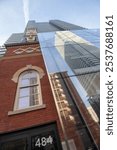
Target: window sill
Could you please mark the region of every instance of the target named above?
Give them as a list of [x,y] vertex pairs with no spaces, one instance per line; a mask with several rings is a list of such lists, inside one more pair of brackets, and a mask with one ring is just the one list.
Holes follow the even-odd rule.
[[45,106],[47,105],[43,104],[39,106],[33,106],[29,108],[22,109],[11,111],[8,112],[9,117],[11,115],[13,115],[23,113],[36,110],[41,109],[43,109],[47,107]]

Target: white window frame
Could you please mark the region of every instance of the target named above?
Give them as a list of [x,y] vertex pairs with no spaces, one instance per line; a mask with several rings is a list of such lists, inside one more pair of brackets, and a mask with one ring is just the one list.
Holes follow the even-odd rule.
[[[41,92],[42,94],[41,89],[40,77],[38,72],[34,70],[27,70],[23,72],[22,72],[19,77],[17,90],[15,102],[14,106],[14,110],[18,110],[25,109],[37,106],[41,106],[43,104],[42,100],[42,96]],[[25,86],[23,87],[20,86],[22,79],[22,77],[27,73],[31,71],[33,71],[37,73],[38,75],[37,79],[37,83],[39,90],[38,88],[39,94],[39,98],[38,96],[39,100],[39,104],[38,105],[34,105],[23,108],[19,108],[19,102],[20,90],[21,88],[25,88]],[[32,85],[31,85],[27,87],[32,87]],[[34,84],[33,86],[35,86]]]
[[[15,83],[17,84],[16,94],[14,103],[13,110],[8,112],[8,115],[13,115],[26,112],[35,110],[40,109],[46,108],[46,104],[43,103],[41,88],[41,80],[45,74],[42,68],[36,66],[32,66],[31,64],[29,65],[27,65],[27,66],[20,69],[16,71],[11,80]],[[20,75],[24,72],[29,70],[33,70],[38,72],[37,73],[40,75],[38,76],[40,91],[40,97],[41,95],[40,100],[41,100],[40,105],[35,105],[25,108],[21,109],[17,109],[18,101],[18,95],[19,93],[18,92]]]

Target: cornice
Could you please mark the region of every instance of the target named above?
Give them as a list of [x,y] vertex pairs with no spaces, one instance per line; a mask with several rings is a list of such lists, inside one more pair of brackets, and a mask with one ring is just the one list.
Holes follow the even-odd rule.
[[40,43],[36,41],[34,42],[30,42],[20,43],[16,43],[4,44],[6,48],[9,47],[20,46],[33,45],[38,44]]

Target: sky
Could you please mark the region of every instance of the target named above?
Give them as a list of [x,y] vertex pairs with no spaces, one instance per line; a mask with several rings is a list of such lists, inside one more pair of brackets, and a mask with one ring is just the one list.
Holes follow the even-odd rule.
[[98,0],[0,0],[0,45],[4,44],[4,43],[12,33],[19,33],[24,32],[25,27],[28,20],[34,20],[38,22],[48,22],[49,20],[56,19],[65,21],[71,23],[88,28],[100,28],[100,1]]

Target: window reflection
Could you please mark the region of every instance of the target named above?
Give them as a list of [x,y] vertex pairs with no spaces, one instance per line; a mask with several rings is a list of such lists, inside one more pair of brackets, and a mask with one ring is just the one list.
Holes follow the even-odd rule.
[[18,108],[21,108],[19,109],[29,107],[29,97],[28,96],[26,97],[19,98],[19,104]]
[[[62,85],[59,77],[55,82],[52,76],[52,83],[55,91],[54,91],[60,112],[63,124],[68,137],[69,133],[72,129],[73,137],[71,138],[75,139],[73,136],[79,134],[84,146],[84,149],[97,149],[95,143],[90,135],[89,130],[94,132],[94,133],[98,138],[99,132],[99,115],[100,107],[99,103],[100,99],[100,56],[99,45],[100,47],[99,40],[99,30],[90,30],[84,29],[86,30],[61,31],[44,33],[39,33],[38,37],[40,42],[41,48],[47,67],[48,71],[51,75],[57,73],[67,72],[67,76],[62,78],[62,82],[63,81],[69,78],[72,82],[78,94],[82,100],[82,102],[77,105],[73,103],[75,100],[72,101],[70,97],[66,97],[69,95],[69,90],[65,96],[64,92],[67,90],[61,89]],[[78,147],[79,136],[75,143]],[[83,110],[80,110],[83,106]],[[83,119],[83,113],[85,114]],[[84,118],[86,119],[84,123]],[[99,137],[98,140],[99,143]]]
[[19,92],[18,96],[18,100],[17,109],[22,109],[27,108],[31,106],[40,105],[42,104],[41,98],[40,85],[39,76],[37,72],[33,70],[29,70],[31,71],[26,71],[21,74],[19,80],[19,85],[18,92],[19,90],[18,94]]
[[73,30],[72,32],[81,37],[92,43],[97,47],[99,48],[100,46],[100,30],[98,29],[86,29],[82,30]]
[[[72,81],[76,89],[86,105],[87,106],[88,106],[92,103],[89,103],[89,98],[95,95],[99,95],[100,87],[99,83],[100,81],[100,73],[99,75],[100,69],[100,60],[99,41],[100,37],[98,29],[94,30],[84,29],[83,30],[63,31],[52,32],[44,33],[40,33],[39,35],[39,39],[44,57],[49,73],[61,72],[66,71],[68,72],[68,76],[71,77],[73,76]],[[45,39],[46,47],[43,45],[44,41]],[[50,61],[51,58],[51,63]],[[78,80],[77,82],[75,81]]]

